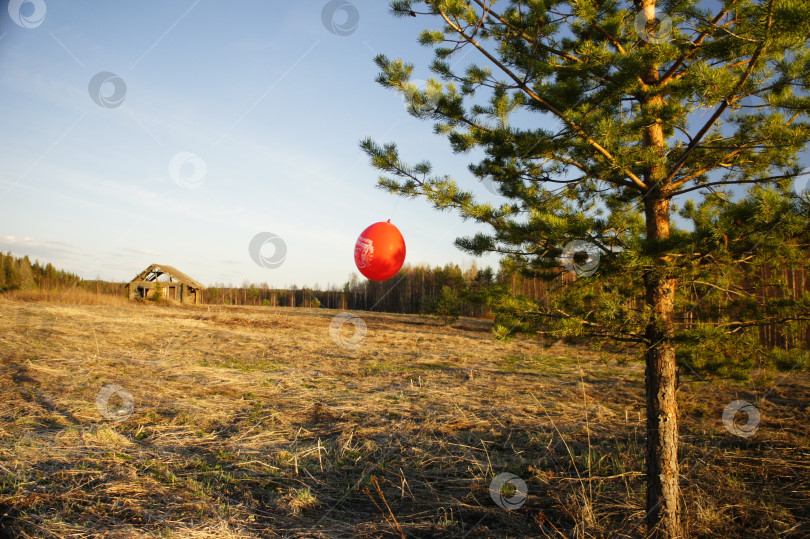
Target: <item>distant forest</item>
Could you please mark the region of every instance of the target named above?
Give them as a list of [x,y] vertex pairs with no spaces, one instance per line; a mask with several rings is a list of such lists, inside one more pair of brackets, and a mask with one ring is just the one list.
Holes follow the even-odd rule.
[[[507,288],[520,285],[524,280],[516,276],[509,277],[490,268],[480,269],[474,266],[464,271],[456,264],[448,264],[443,267],[417,266],[406,265],[396,277],[384,282],[376,282],[352,276],[351,280],[342,285],[330,285],[325,288],[292,286],[288,289],[271,288],[267,283],[255,284],[246,282],[239,286],[216,284],[205,289],[205,303],[212,304],[293,307],[319,307],[354,310],[371,310],[412,314],[436,313],[449,320],[458,316],[487,317],[491,315],[485,300],[486,293],[497,285]],[[17,258],[10,253],[0,254],[0,292],[19,290],[44,290],[78,288],[103,294],[124,295],[124,283],[80,279],[77,275],[55,268],[50,262],[44,265],[37,261],[32,262],[28,256]],[[545,291],[546,284],[540,281],[534,284],[535,290],[540,284]],[[511,279],[511,287],[505,283]]]
[[[344,285],[301,287],[294,285],[287,289],[272,288],[266,283],[257,284],[245,282],[239,287],[218,282],[205,290],[205,303],[212,304],[316,308],[321,307],[345,310],[368,310],[409,314],[434,314],[448,321],[463,316],[487,318],[493,316],[486,300],[494,292],[513,292],[537,299],[544,297],[549,287],[547,282],[475,266],[465,269],[456,264],[446,264],[445,266],[405,265],[398,275],[382,283],[359,278],[355,273]],[[112,295],[124,295],[124,283],[82,279],[77,275],[55,268],[51,263],[43,264],[26,256],[18,258],[9,253],[0,254],[0,292],[19,290],[46,290],[76,288]]]
[[42,264],[37,260],[32,263],[28,256],[16,257],[9,252],[4,254],[0,251],[0,293],[15,291],[55,290],[76,288],[82,290],[93,291],[100,294],[115,295],[123,295],[124,283],[120,283],[97,280],[85,280],[75,274],[56,268],[50,263]]
[[[384,282],[375,282],[353,276],[341,286],[335,285],[282,289],[272,288],[266,283],[257,284],[244,282],[240,287],[218,283],[204,290],[206,304],[284,307],[328,308],[342,310],[361,310],[410,314],[434,315],[449,324],[460,316],[493,318],[492,307],[504,298],[518,296],[547,305],[559,287],[574,279],[570,273],[563,271],[551,281],[523,276],[519,272],[472,267],[464,269],[454,263],[445,266],[407,265],[394,277]],[[125,296],[125,283],[81,279],[76,275],[36,261],[32,263],[28,256],[17,258],[10,253],[0,254],[0,293],[18,290],[40,291],[77,289],[101,295]],[[759,340],[764,346],[786,348],[810,346],[810,324],[804,324],[796,338],[787,337],[777,323],[758,328]],[[780,269],[765,270],[758,276],[765,282],[780,276],[788,286],[789,293],[797,296],[810,288],[810,281],[803,271]],[[723,307],[704,300],[695,312],[679,313],[677,317],[682,327],[690,327],[699,321],[720,320]],[[760,298],[776,293],[754,281],[743,283],[747,288],[756,289]]]
[[241,288],[216,284],[206,290],[207,303],[222,304],[279,306],[292,307],[323,307],[344,310],[367,310],[413,314],[423,314],[430,313],[450,315],[454,312],[462,316],[481,317],[491,316],[486,303],[486,296],[495,286],[506,286],[507,276],[490,268],[479,269],[475,265],[465,270],[453,263],[443,266],[405,265],[397,275],[387,281],[377,282],[358,278],[356,274],[347,282],[342,285],[329,285],[323,289],[317,286],[300,288],[293,286],[288,289],[275,289],[266,284],[243,283]]
[[71,287],[82,281],[79,276],[56,268],[50,263],[42,265],[37,261],[31,263],[29,257],[16,258],[10,252],[6,254],[0,253],[0,292],[15,290],[29,290]]

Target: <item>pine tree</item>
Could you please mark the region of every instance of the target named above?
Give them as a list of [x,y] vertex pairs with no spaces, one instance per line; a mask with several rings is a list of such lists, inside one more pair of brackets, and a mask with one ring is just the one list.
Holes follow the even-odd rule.
[[430,309],[430,313],[439,319],[445,325],[449,325],[457,321],[461,314],[461,305],[457,290],[444,284],[437,298]]
[[164,300],[164,292],[163,290],[164,286],[162,282],[155,280],[154,293],[153,291],[152,301],[156,302],[160,302]]
[[[501,252],[511,268],[550,279],[569,269],[577,274],[547,306],[532,301],[511,301],[517,324],[532,320],[559,334],[639,344],[645,352],[647,404],[647,526],[651,537],[680,537],[676,352],[701,347],[700,335],[678,335],[675,313],[714,306],[721,325],[706,333],[707,338],[733,340],[739,328],[768,321],[807,318],[807,298],[770,304],[768,315],[751,314],[751,292],[734,284],[770,256],[796,262],[807,245],[808,196],[792,189],[802,174],[798,156],[810,139],[810,51],[810,4],[795,0],[729,0],[720,4],[673,0],[656,6],[655,0],[594,2],[513,0],[495,5],[491,0],[397,0],[391,3],[394,15],[431,17],[439,27],[422,31],[418,40],[436,52],[430,69],[437,75],[422,92],[409,82],[414,66],[379,55],[375,60],[381,71],[377,82],[408,97],[411,115],[434,121],[434,132],[447,137],[454,153],[481,151],[485,157],[469,166],[469,172],[508,200],[500,205],[477,199],[472,190],[448,176],[434,174],[428,161],[411,165],[400,158],[396,144],[365,139],[360,145],[381,172],[380,187],[406,197],[425,197],[439,210],[456,209],[463,218],[491,226],[491,233],[456,239],[457,246],[470,253]],[[740,294],[740,309],[726,311],[713,298]],[[454,62],[471,49],[482,63],[457,70]],[[678,225],[675,201],[696,198],[679,211],[685,222]],[[749,189],[745,200],[734,202],[733,190]]]

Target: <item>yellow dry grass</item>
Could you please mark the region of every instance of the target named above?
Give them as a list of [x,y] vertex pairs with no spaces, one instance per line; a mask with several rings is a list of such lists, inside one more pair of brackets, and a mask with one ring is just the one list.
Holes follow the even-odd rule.
[[[412,537],[637,536],[643,531],[643,369],[634,356],[605,355],[524,338],[506,343],[494,341],[485,322],[466,319],[449,328],[415,316],[357,312],[369,328],[361,345],[354,350],[339,346],[328,331],[336,310],[158,305],[148,303],[82,304],[5,300],[0,303],[0,532],[19,537]],[[770,386],[685,383],[681,388],[685,520],[692,535],[799,536],[808,529],[808,378],[792,374],[761,400]],[[763,415],[759,433],[749,440],[729,435],[719,419],[724,406],[735,397],[756,402]],[[529,496],[519,510],[497,507],[487,491],[491,479],[504,471],[525,479]],[[132,414],[113,415],[125,402],[120,392],[99,409],[98,393],[113,383],[132,395]],[[352,325],[345,324],[340,334],[351,339]]]
[[23,301],[27,302],[36,301],[74,305],[125,305],[129,301],[124,294],[122,285],[121,293],[117,295],[105,294],[73,286],[65,288],[18,290],[14,290],[3,292],[0,301]]

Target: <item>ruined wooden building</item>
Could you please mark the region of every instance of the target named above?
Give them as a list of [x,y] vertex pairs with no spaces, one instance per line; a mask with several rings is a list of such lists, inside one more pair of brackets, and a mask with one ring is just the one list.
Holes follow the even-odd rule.
[[158,288],[162,298],[180,302],[196,304],[203,303],[203,292],[206,287],[182,272],[171,266],[156,264],[152,264],[126,285],[127,294],[130,299],[142,298],[147,299],[153,299]]

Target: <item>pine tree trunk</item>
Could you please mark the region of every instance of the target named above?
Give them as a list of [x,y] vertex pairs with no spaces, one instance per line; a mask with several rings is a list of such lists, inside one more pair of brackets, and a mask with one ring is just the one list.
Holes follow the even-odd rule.
[[[682,537],[679,512],[678,424],[676,394],[676,366],[675,351],[672,341],[674,325],[674,308],[676,280],[666,273],[666,260],[662,259],[645,276],[646,303],[652,309],[652,316],[646,328],[646,396],[647,430],[646,467],[647,492],[646,499],[648,537],[672,539]],[[664,198],[650,198],[645,205],[646,221],[648,237],[654,242],[669,238],[669,201]]]
[[[646,475],[647,488],[646,499],[647,537],[658,539],[673,539],[682,537],[679,510],[678,424],[676,394],[676,361],[673,343],[675,295],[676,280],[667,269],[669,265],[665,254],[656,256],[652,266],[644,276],[646,303],[652,311],[645,333],[646,349],[646,374],[645,378],[647,422]],[[662,115],[664,100],[662,93],[652,92],[640,100],[643,113],[653,119],[644,130],[643,146],[656,156],[644,173],[648,189],[644,194],[646,236],[651,248],[658,249],[661,242],[670,239],[670,212],[669,187],[666,183],[666,146]],[[660,81],[659,66],[652,62],[642,77],[644,85],[648,88],[655,88]],[[656,0],[637,0],[636,6],[645,11],[651,20],[656,9]]]

